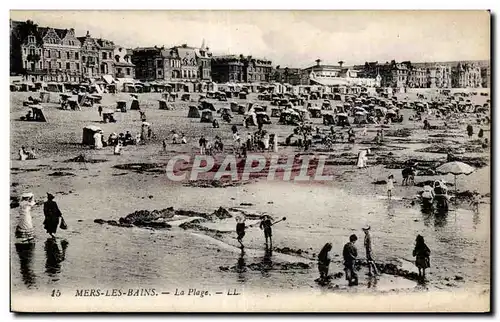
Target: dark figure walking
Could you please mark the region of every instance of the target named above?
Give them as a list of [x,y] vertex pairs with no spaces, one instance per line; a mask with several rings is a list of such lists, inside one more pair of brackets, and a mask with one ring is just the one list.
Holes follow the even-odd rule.
[[423,236],[419,235],[416,238],[416,242],[415,247],[413,251],[413,256],[416,257],[415,265],[416,265],[419,271],[419,277],[425,279],[425,269],[430,267],[430,250],[426,244],[425,243]]
[[329,253],[332,249],[332,244],[330,243],[326,243],[321,250],[318,256],[318,268],[320,275],[320,283],[324,282],[326,281],[328,277],[329,267],[331,260]]
[[62,215],[58,207],[57,202],[53,201],[54,197],[51,193],[47,193],[47,200],[44,204],[44,211],[45,219],[43,223],[44,227],[51,237],[55,238],[55,234],[57,230],[59,224],[59,220]]
[[244,239],[246,226],[245,223],[245,218],[242,216],[236,216],[235,218],[237,223],[236,226],[237,239],[240,244],[240,248],[243,249],[244,247],[244,246],[242,242],[243,237]]
[[469,138],[471,138],[473,134],[473,127],[470,123],[467,127],[467,131]]
[[98,107],[98,111],[100,118],[102,115],[103,109],[101,105],[99,105]]
[[349,286],[358,285],[358,277],[355,271],[355,263],[358,255],[357,250],[355,243],[358,239],[356,235],[352,234],[349,239],[350,241],[344,245],[343,252],[344,263],[346,276],[346,280],[349,282]]
[[[270,247],[272,250],[272,223],[271,218],[267,215],[262,216],[260,226],[261,231],[263,228],[265,237],[266,248]],[[269,238],[269,242],[268,244],[268,240]]]

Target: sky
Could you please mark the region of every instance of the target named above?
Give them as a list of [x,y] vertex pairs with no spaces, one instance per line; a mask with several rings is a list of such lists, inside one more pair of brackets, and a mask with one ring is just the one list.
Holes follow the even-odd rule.
[[487,11],[10,11],[10,17],[14,20],[32,20],[39,25],[61,28],[74,28],[78,36],[83,36],[88,30],[92,36],[111,40],[120,45],[132,48],[140,46],[171,46],[185,44],[200,47],[203,39],[214,55],[229,54],[241,54],[270,59],[274,65],[303,68],[315,64],[315,59],[321,59],[323,64],[336,64],[341,60],[347,65],[362,64],[366,61],[386,62],[392,60],[400,61],[425,62],[490,59],[490,17]]

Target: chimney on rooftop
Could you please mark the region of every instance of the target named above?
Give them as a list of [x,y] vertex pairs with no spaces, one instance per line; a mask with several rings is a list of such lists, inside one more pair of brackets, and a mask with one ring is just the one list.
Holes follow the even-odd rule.
[[320,66],[321,61],[322,60],[318,59],[314,62],[316,62],[317,66]]

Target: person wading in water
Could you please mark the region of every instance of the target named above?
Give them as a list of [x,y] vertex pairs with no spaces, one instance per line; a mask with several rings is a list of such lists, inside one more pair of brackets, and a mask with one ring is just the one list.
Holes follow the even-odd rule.
[[47,193],[47,200],[44,204],[44,211],[45,219],[43,223],[45,229],[50,236],[54,238],[56,237],[55,234],[57,230],[59,224],[59,220],[62,216],[57,204],[54,200],[53,202],[54,197],[51,193]]

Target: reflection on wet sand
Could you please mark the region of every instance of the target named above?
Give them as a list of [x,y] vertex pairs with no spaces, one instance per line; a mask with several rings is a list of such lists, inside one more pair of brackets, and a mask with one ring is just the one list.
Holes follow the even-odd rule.
[[376,288],[378,280],[376,276],[371,276],[368,278],[368,282],[367,284],[368,288]]
[[245,259],[244,257],[245,253],[243,249],[241,249],[240,257],[239,257],[236,268],[238,275],[238,279],[237,277],[238,282],[245,283],[247,280],[246,271],[247,271]]
[[436,212],[434,215],[434,227],[437,228],[442,228],[446,226],[447,222],[448,213],[446,212]]
[[266,247],[265,253],[261,263],[262,265],[261,274],[262,272],[263,277],[269,277],[270,275],[269,271],[270,272],[272,268],[273,264],[271,259],[272,255],[272,249],[268,247]]
[[45,243],[45,247],[44,248],[46,256],[46,262],[45,266],[47,275],[52,278],[53,282],[58,280],[57,276],[61,271],[61,263],[65,260],[67,247],[68,247],[68,241],[64,240],[59,241],[58,239],[52,238],[48,238]]
[[34,273],[32,268],[35,243],[16,243],[15,245],[17,254],[19,255],[20,269],[23,281],[28,288],[35,286],[36,282],[36,276]]

